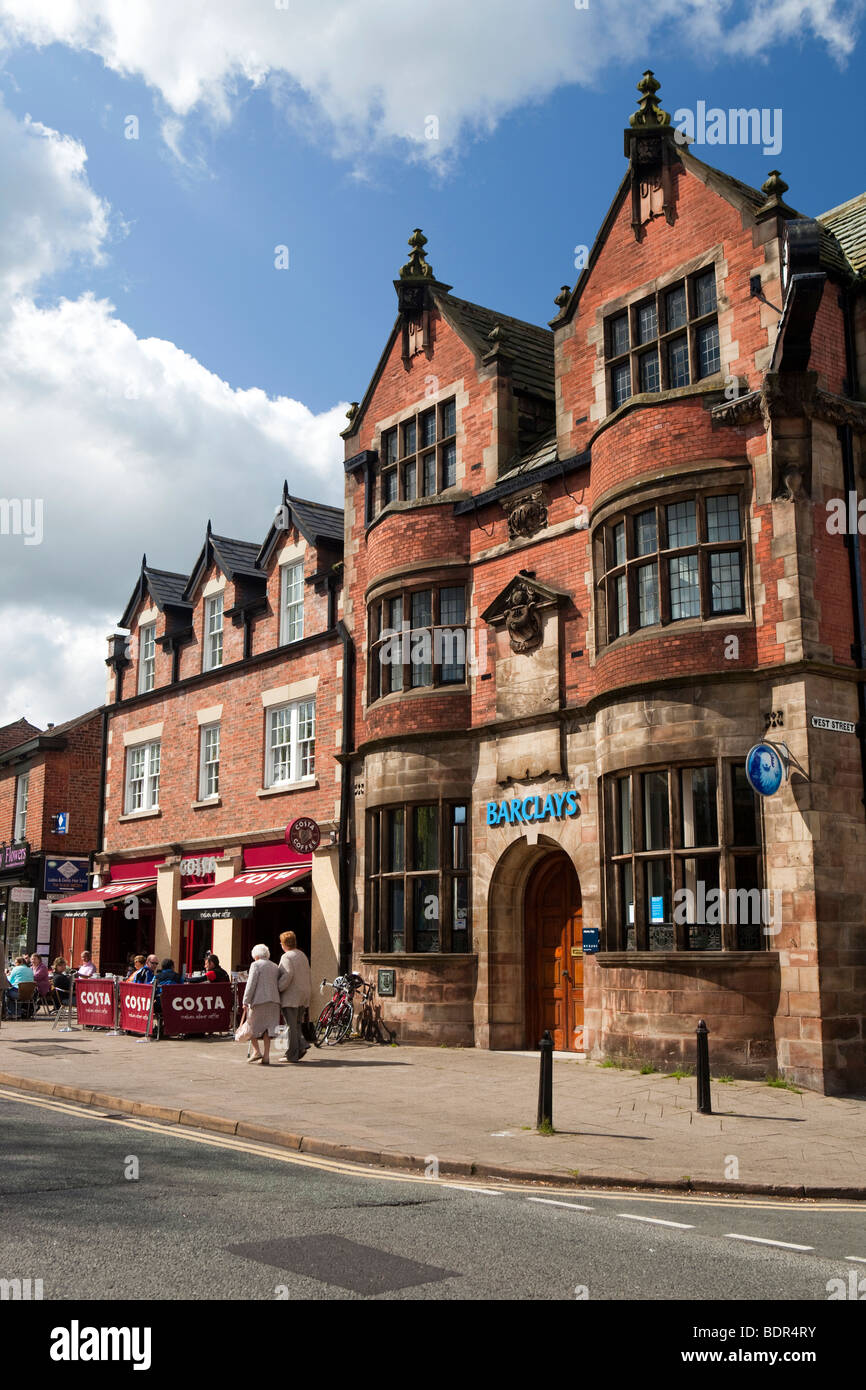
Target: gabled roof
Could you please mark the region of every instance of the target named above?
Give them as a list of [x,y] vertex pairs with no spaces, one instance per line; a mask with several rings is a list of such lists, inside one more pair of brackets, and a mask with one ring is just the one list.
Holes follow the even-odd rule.
[[40,734],[41,730],[23,717],[19,720],[0,727],[0,754]]
[[136,585],[119,622],[121,628],[130,629],[133,613],[148,593],[161,612],[167,607],[190,607],[184,602],[183,595],[188,579],[187,575],[176,572],[166,571],[147,566],[146,555],[142,557],[141,571]]
[[819,215],[818,220],[836,239],[853,269],[860,274],[866,274],[866,191],[833,209]]
[[184,602],[189,603],[203,576],[213,562],[228,579],[233,580],[238,577],[250,579],[262,579],[257,563],[259,547],[256,543],[220,536],[213,533],[208,521],[205,543],[189,576],[183,595]]
[[[517,390],[527,392],[551,401],[555,399],[554,338],[548,328],[517,319],[452,295],[435,280],[426,286],[440,312],[479,360],[491,349],[489,334],[497,326],[501,329],[500,347],[503,355],[511,359],[513,380]],[[355,434],[365,413],[400,332],[401,319],[398,315],[376,367],[357,409],[352,413],[350,426],[342,432],[345,439]]]
[[286,509],[288,516],[275,516],[264,542],[258,551],[257,562],[260,567],[266,567],[279,536],[284,535],[289,527],[295,526],[310,546],[317,548],[324,543],[325,547],[342,549],[344,538],[344,514],[343,509],[297,497],[288,492],[288,484],[284,481],[281,509]]
[[[65,747],[65,736],[82,724],[100,715],[103,707],[100,706],[59,725],[49,727],[43,732],[23,719],[0,730],[0,762],[7,764],[22,760],[44,750],[57,750]],[[4,736],[11,730],[20,730],[24,726],[24,734],[12,743],[6,744],[2,742]]]
[[440,291],[433,287],[433,297],[445,316],[478,357],[482,357],[490,349],[489,334],[497,325],[501,330],[500,344],[504,355],[513,360],[512,375],[515,388],[553,400],[555,396],[554,373],[554,338],[549,329],[511,317]]

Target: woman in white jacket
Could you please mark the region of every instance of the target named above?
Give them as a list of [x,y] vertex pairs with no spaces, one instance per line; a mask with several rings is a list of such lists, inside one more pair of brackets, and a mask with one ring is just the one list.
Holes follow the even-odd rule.
[[[282,971],[270,958],[268,946],[259,943],[252,949],[252,961],[243,998],[243,1018],[249,1017],[252,1030],[252,1046],[255,1053],[250,1062],[261,1061],[263,1065],[269,1065],[270,1041],[280,1021],[280,999],[279,984]],[[258,1039],[263,1039],[264,1056],[258,1050]]]

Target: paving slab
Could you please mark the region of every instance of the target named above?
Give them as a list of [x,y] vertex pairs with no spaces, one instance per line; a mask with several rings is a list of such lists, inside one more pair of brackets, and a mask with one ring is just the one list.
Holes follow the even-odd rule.
[[110,1104],[141,1116],[198,1127],[287,1146],[367,1162],[421,1167],[435,1159],[441,1171],[492,1175],[494,1169],[552,1180],[638,1182],[668,1187],[697,1182],[721,1190],[738,1188],[860,1191],[866,1200],[866,1099],[827,1097],[744,1081],[712,1084],[714,1115],[697,1115],[694,1079],[640,1075],[565,1056],[554,1060],[554,1135],[536,1134],[538,1056],[458,1048],[380,1047],[356,1041],[310,1052],[300,1066],[275,1060],[268,1069],[246,1062],[245,1048],[224,1037],[166,1040],[143,1045],[137,1037],[79,1030],[64,1034],[39,1019],[5,1024],[0,1032],[0,1084],[85,1103]]

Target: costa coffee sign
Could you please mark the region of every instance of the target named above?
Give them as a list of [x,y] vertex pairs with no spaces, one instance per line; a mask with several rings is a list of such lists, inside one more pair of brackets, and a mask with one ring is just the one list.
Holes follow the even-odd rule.
[[222,855],[220,851],[181,859],[179,867],[182,886],[184,890],[207,887],[213,884],[215,880],[216,859]]
[[231,984],[194,985],[186,983],[175,985],[164,985],[161,993],[164,1032],[168,1036],[212,1033],[229,1031],[231,1022]]
[[288,826],[285,833],[286,843],[298,854],[308,854],[313,852],[318,848],[321,841],[321,834],[319,826],[315,819],[308,817],[299,817]]
[[100,981],[89,983],[77,979],[75,990],[76,1013],[78,1022],[83,1026],[111,1028],[115,1025],[114,981]]
[[139,1033],[147,1033],[147,1022],[150,1012],[153,989],[151,985],[124,983],[120,985],[120,1028],[124,1031]]

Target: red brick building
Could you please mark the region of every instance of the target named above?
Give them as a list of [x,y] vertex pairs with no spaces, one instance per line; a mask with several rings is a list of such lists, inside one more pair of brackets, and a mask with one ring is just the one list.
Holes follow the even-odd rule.
[[[866,194],[818,218],[795,211],[777,171],[756,190],[702,163],[677,137],[648,73],[625,137],[626,171],[575,287],[561,291],[549,330],[456,298],[431,269],[419,230],[397,281],[398,316],[372,380],[346,431],[344,613],[355,644],[352,921],[355,961],[395,972],[385,1015],[403,1039],[502,1048],[531,1046],[550,1027],[558,1047],[665,1061],[692,1060],[697,1020],[707,1018],[714,1064],[744,1075],[782,1074],[820,1089],[849,1090],[866,1085],[866,737],[863,541],[856,532],[857,499],[863,497],[866,363]],[[765,740],[780,746],[788,772],[776,794],[756,797],[744,772],[748,751]],[[836,500],[853,499],[854,535],[833,528]]]
[[38,949],[44,957],[74,945],[71,939],[63,944],[57,929],[52,930],[50,905],[86,885],[91,856],[97,846],[101,776],[102,714],[98,709],[42,731],[24,719],[0,729],[0,922],[7,957]]
[[[204,951],[213,949],[230,970],[248,966],[251,946],[260,940],[279,953],[278,932],[292,927],[320,975],[334,976],[339,952],[340,821],[344,724],[341,695],[347,637],[341,626],[342,511],[290,496],[286,487],[265,540],[240,541],[208,532],[191,572],[166,571],[149,565],[146,558],[109,651],[103,842],[96,861],[98,879],[76,907],[94,923],[93,942],[103,971],[120,971],[133,953],[154,951],[189,969],[200,968]],[[289,847],[285,830],[298,819],[317,823],[322,843]],[[194,894],[222,884],[226,901],[190,904]]]

